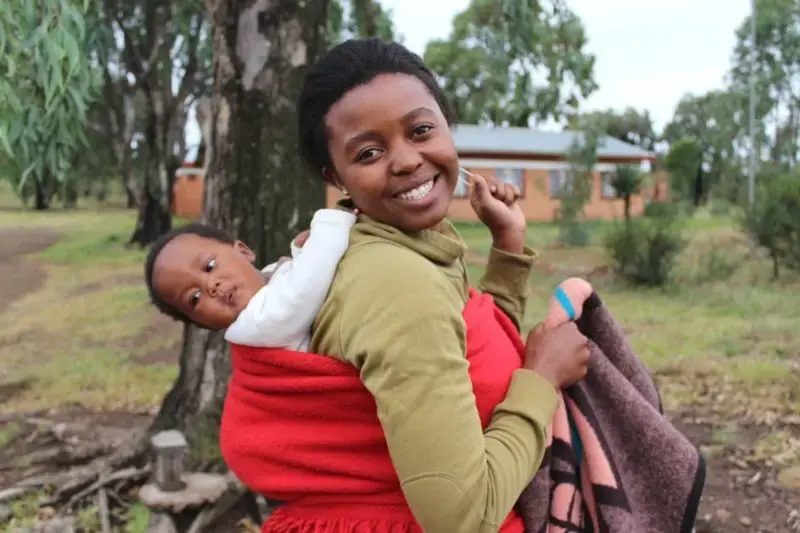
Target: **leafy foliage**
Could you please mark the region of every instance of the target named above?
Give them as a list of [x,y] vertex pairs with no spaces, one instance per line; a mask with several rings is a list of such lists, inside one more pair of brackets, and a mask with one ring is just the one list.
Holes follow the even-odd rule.
[[632,165],[618,165],[612,177],[611,184],[618,197],[624,199],[624,216],[625,220],[630,220],[631,200],[632,196],[639,193],[644,180],[644,176],[640,169]]
[[585,51],[586,38],[581,21],[563,0],[503,0],[499,2],[472,0],[467,9],[454,18],[452,31],[448,39],[430,41],[425,52],[425,61],[440,77],[440,81],[454,106],[459,123],[492,123],[498,125],[527,126],[531,120],[545,120],[575,114],[580,100],[593,92],[597,87],[594,81],[594,57]]
[[602,125],[605,134],[609,136],[650,151],[654,150],[658,137],[654,129],[652,118],[647,110],[639,111],[633,108],[629,107],[621,112],[610,109],[585,113],[570,118],[566,127],[573,129],[581,128],[581,123],[588,120]]
[[610,257],[614,261],[616,274],[624,280],[635,285],[658,287],[667,285],[680,253],[686,247],[686,242],[682,235],[674,216],[657,216],[659,217],[637,219],[613,225],[605,236],[604,245]]
[[576,137],[566,157],[569,167],[566,173],[566,194],[561,198],[561,202],[557,217],[560,231],[560,240],[563,244],[577,246],[585,246],[589,241],[589,234],[581,223],[584,207],[591,195],[594,172],[603,135],[603,124],[599,122],[590,120],[583,120],[581,132]]
[[392,18],[392,10],[384,8],[378,0],[333,0],[328,5],[327,28],[327,36],[329,44],[334,45],[348,38],[361,37],[378,37],[386,41],[395,41],[400,37],[396,32]]
[[695,139],[686,137],[672,144],[665,160],[665,165],[670,177],[671,190],[679,198],[687,199],[695,197],[696,177],[701,170],[702,160],[702,150]]
[[100,83],[99,71],[92,67],[89,54],[97,34],[89,30],[93,21],[88,0],[63,0],[34,3],[17,0],[0,2],[0,64],[3,72],[0,78],[0,146],[5,153],[0,160],[3,174],[22,196],[30,195],[32,189],[36,199],[36,207],[42,209],[48,207],[52,195],[69,180],[79,149],[85,145],[84,125],[88,108],[97,94]]
[[753,237],[758,244],[767,250],[773,262],[773,274],[775,278],[779,277],[781,265],[795,271],[800,271],[800,203],[800,173],[785,173],[774,178],[765,180],[754,203],[741,218],[742,229]]
[[756,118],[758,122],[758,144],[768,152],[771,160],[781,165],[787,171],[797,167],[800,156],[800,52],[800,0],[758,0],[755,24],[756,28],[755,43],[751,37],[751,16],[747,17],[736,31],[737,44],[735,48],[731,78],[733,87],[743,93],[748,84],[751,71],[750,60],[752,54],[755,61],[755,72],[757,101]]

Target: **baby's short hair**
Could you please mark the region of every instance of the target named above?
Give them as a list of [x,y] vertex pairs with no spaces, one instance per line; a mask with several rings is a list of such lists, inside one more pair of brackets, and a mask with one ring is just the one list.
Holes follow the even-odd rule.
[[197,223],[193,223],[173,229],[160,237],[152,244],[145,261],[145,280],[151,302],[162,313],[182,322],[203,327],[203,325],[195,323],[183,312],[165,301],[154,289],[153,281],[154,267],[159,254],[173,239],[182,235],[194,235],[204,238],[215,240],[225,244],[233,245],[236,241],[232,236],[223,230],[208,225]]

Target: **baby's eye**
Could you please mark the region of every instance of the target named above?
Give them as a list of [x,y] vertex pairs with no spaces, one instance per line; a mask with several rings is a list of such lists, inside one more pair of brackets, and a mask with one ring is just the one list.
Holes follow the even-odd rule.
[[197,290],[191,295],[190,300],[190,305],[191,307],[195,307],[199,301],[199,300],[201,296],[201,291]]
[[212,258],[212,259],[209,260],[206,265],[206,272],[209,272],[215,268],[216,264],[216,260]]

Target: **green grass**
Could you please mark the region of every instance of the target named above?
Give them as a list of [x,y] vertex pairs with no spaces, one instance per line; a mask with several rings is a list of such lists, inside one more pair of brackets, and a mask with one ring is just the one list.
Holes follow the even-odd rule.
[[[800,386],[794,362],[800,354],[800,300],[797,296],[797,278],[788,278],[784,283],[771,283],[769,262],[754,258],[729,219],[702,217],[682,221],[691,243],[680,259],[676,272],[679,281],[664,290],[632,288],[616,282],[608,275],[590,277],[596,289],[629,335],[632,345],[648,367],[655,372],[663,389],[665,405],[674,407],[715,402],[715,391],[730,390],[723,407],[735,412],[750,412],[760,407],[768,411],[785,413],[800,410],[797,400]],[[554,248],[558,230],[554,224],[530,224],[527,242],[539,251],[540,259],[531,279],[531,293],[527,313],[526,330],[543,319],[550,294],[559,282],[571,275],[582,276],[610,263],[600,245],[603,230],[611,223],[598,222],[590,225],[591,245],[583,248]],[[458,225],[471,249],[485,254],[491,245],[489,233],[478,225]],[[484,269],[478,260],[469,267],[471,280],[476,281]]]
[[157,404],[175,377],[177,367],[173,364],[146,364],[154,353],[177,353],[181,327],[161,318],[149,303],[144,285],[142,268],[144,251],[124,246],[135,222],[135,213],[123,210],[87,210],[48,213],[0,212],[0,225],[55,228],[63,234],[62,240],[47,250],[28,258],[43,265],[48,277],[42,289],[15,302],[3,314],[3,323],[9,325],[0,330],[0,376],[0,380],[29,381],[30,386],[0,407],[0,411],[15,411],[57,407],[64,404],[77,403],[92,409],[150,409]]

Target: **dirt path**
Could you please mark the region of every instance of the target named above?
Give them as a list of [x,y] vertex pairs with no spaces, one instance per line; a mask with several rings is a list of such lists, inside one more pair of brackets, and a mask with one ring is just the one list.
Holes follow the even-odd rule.
[[38,290],[43,284],[46,278],[46,274],[43,268],[35,262],[24,258],[25,255],[42,251],[56,243],[59,239],[59,234],[53,230],[41,228],[35,228],[15,229],[8,228],[0,230],[0,314],[14,301],[31,292]]

